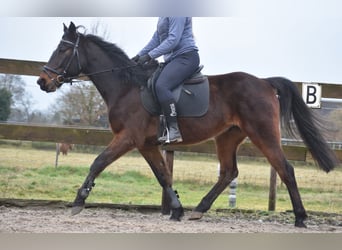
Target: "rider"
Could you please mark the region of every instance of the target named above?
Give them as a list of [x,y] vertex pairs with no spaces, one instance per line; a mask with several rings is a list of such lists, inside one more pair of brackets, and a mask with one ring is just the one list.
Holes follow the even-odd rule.
[[166,120],[168,128],[168,138],[159,138],[158,140],[164,143],[181,142],[182,138],[179,128],[178,129],[176,104],[171,91],[182,83],[186,79],[190,77],[197,69],[200,61],[198,51],[193,35],[192,26],[192,17],[160,17],[157,24],[157,28],[148,44],[132,59],[136,62],[142,64],[146,63],[161,56],[164,56],[165,65],[156,82],[155,88],[157,97]]

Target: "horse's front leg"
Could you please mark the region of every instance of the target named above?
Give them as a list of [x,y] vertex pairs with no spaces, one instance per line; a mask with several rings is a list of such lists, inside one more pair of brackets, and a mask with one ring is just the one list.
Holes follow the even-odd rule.
[[72,215],[76,215],[82,211],[84,207],[86,198],[88,197],[91,191],[95,184],[94,182],[96,177],[110,164],[123,155],[134,148],[132,141],[123,133],[115,136],[114,138],[104,151],[99,155],[97,157],[94,161],[90,168],[88,175],[85,180],[83,184],[78,191],[75,199],[73,205],[72,211]]
[[180,221],[184,214],[184,210],[180,202],[177,194],[172,188],[172,178],[171,173],[169,169],[166,164],[166,162],[157,146],[145,146],[139,149],[140,152],[145,159],[148,163],[157,179],[159,183],[166,192],[170,198],[171,214],[170,220]]

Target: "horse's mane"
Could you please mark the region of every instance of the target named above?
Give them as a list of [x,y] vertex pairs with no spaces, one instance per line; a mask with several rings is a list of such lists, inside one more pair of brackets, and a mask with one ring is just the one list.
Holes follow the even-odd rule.
[[84,36],[89,40],[94,43],[106,53],[111,59],[115,64],[120,63],[120,67],[128,67],[120,71],[120,76],[123,81],[130,83],[141,85],[146,85],[146,83],[151,74],[151,69],[153,72],[157,65],[157,61],[153,61],[149,66],[145,66],[139,65],[129,59],[129,58],[125,52],[115,44],[110,42],[105,41],[104,39],[98,36],[92,34],[88,34]]
[[106,41],[102,38],[98,36],[91,34],[87,34],[85,37],[97,45],[104,51],[105,51],[112,60],[119,60],[127,65],[133,65],[133,62],[129,59],[127,55],[123,50],[113,43],[108,42]]

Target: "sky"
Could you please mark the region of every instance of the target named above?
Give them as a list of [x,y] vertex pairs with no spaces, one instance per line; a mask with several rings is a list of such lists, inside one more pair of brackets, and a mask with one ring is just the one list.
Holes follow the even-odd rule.
[[[207,17],[199,15],[193,18],[193,29],[201,60],[204,66],[203,73],[211,75],[239,71],[243,71],[259,77],[284,76],[294,81],[332,83],[342,84],[342,16],[339,12],[342,8],[342,1],[327,0],[323,1],[308,0],[286,1],[257,0],[253,1],[241,0],[235,4],[229,5],[230,9],[225,17],[215,16]],[[68,24],[72,21],[77,25],[84,25],[88,31],[98,22],[102,30],[106,32],[105,39],[116,44],[132,57],[148,42],[156,28],[157,17],[139,17],[40,17],[38,12],[32,16],[28,14],[24,17],[10,16],[0,16],[0,58],[31,60],[36,61],[47,61],[59,42],[63,33],[63,23]],[[40,90],[36,83],[37,77],[23,77],[27,84],[27,90],[33,97],[35,104],[34,109],[44,109],[56,100],[60,93],[56,92],[48,94]]]

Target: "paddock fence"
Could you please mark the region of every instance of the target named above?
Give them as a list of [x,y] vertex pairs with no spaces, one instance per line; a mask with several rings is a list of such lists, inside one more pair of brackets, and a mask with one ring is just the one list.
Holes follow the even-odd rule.
[[[4,123],[0,123],[0,139],[52,142],[59,142],[88,145],[96,145],[100,146],[107,145],[115,135],[108,129],[89,127],[61,126],[54,126],[34,124]],[[7,74],[38,76],[43,66],[47,62],[7,59],[0,58],[0,73]],[[174,151],[212,154],[216,153],[214,140],[209,140],[204,143],[187,146],[168,146],[162,147],[165,153],[166,160],[171,172],[173,171]],[[287,159],[295,161],[306,161],[312,157],[301,141],[282,139],[282,146]],[[316,83],[317,85],[322,86],[321,93],[322,96],[321,101],[341,103],[342,98],[342,84]],[[238,156],[255,157],[263,157],[260,151],[252,144],[247,140],[239,147]],[[276,173],[271,166],[270,179],[269,204],[269,210],[275,210],[276,190]],[[341,143],[331,143],[330,145],[342,163],[342,150]],[[165,214],[169,213],[170,209],[166,196],[163,192],[162,197],[162,212]],[[294,82],[301,92],[302,82]]]

